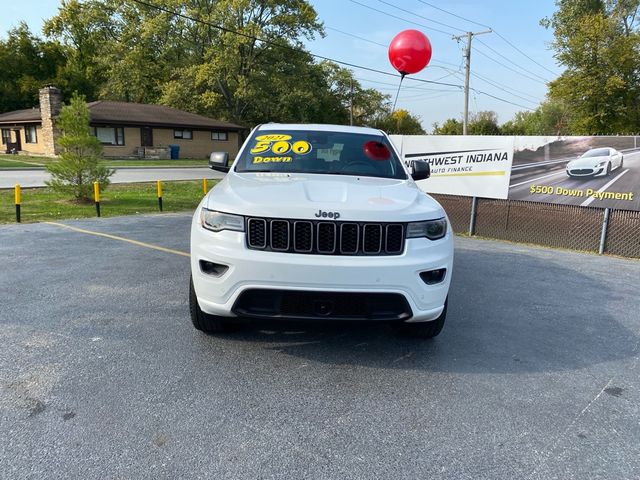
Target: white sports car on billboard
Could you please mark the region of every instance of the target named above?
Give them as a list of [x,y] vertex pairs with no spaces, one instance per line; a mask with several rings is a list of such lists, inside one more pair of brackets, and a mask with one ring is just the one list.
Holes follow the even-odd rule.
[[623,164],[623,154],[613,148],[606,147],[602,148],[597,148],[589,150],[576,159],[569,162],[566,167],[566,172],[569,177],[604,176],[610,175],[611,171],[615,169],[622,168]]

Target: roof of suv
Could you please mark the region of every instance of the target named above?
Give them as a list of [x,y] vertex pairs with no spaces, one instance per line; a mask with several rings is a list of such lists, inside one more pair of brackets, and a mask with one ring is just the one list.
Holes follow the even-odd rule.
[[332,132],[355,133],[370,135],[382,135],[382,130],[366,127],[352,126],[325,124],[289,124],[267,123],[259,126],[257,130],[282,131],[323,131]]

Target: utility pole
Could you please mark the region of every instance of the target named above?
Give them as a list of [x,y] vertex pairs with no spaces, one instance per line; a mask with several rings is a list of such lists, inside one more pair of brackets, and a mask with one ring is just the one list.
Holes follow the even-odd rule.
[[484,34],[492,33],[492,28],[487,30],[478,32],[467,32],[466,35],[455,36],[451,37],[458,42],[466,36],[467,40],[467,45],[465,51],[466,74],[465,75],[465,95],[464,108],[463,131],[463,135],[467,135],[468,131],[469,103],[469,93],[470,71],[471,49],[471,43],[474,36]]
[[[466,66],[465,83],[464,117],[463,120],[463,135],[468,135],[469,107],[469,94],[470,72],[471,50],[471,43],[474,36],[483,34],[492,33],[492,29],[478,32],[468,32],[464,35],[451,37],[458,42],[466,36],[467,42],[465,53]],[[469,228],[469,235],[473,236],[475,233],[478,198],[474,196],[472,199],[471,212]]]

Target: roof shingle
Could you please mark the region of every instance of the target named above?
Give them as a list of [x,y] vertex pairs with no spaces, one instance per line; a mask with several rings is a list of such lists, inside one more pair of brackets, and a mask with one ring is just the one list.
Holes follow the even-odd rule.
[[0,123],[9,123],[32,122],[41,122],[41,117],[39,108],[32,108],[30,109],[26,109],[7,112],[0,114]]
[[[106,101],[96,101],[86,104],[89,108],[92,123],[140,126],[153,126],[170,128],[175,127],[232,130],[240,130],[244,127],[231,123],[213,119],[208,117],[187,112],[161,105],[144,104],[124,102]],[[39,108],[32,108],[0,114],[0,124],[12,123],[41,122],[41,116]]]

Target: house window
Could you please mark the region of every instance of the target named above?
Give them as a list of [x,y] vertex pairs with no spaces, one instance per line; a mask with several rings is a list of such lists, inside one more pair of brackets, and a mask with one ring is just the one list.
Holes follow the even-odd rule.
[[212,140],[221,141],[228,141],[228,132],[224,131],[212,131],[211,134],[211,138]]
[[34,126],[26,126],[25,129],[25,137],[26,143],[34,144],[37,143],[37,138],[36,127]]
[[181,139],[190,140],[193,138],[193,134],[192,130],[188,129],[174,129],[174,138],[177,139]]
[[3,128],[1,132],[2,132],[2,144],[7,144],[12,143],[11,140],[11,130],[9,129],[5,129]]
[[93,133],[103,145],[119,145],[121,146],[125,144],[124,139],[124,127],[93,127]]

